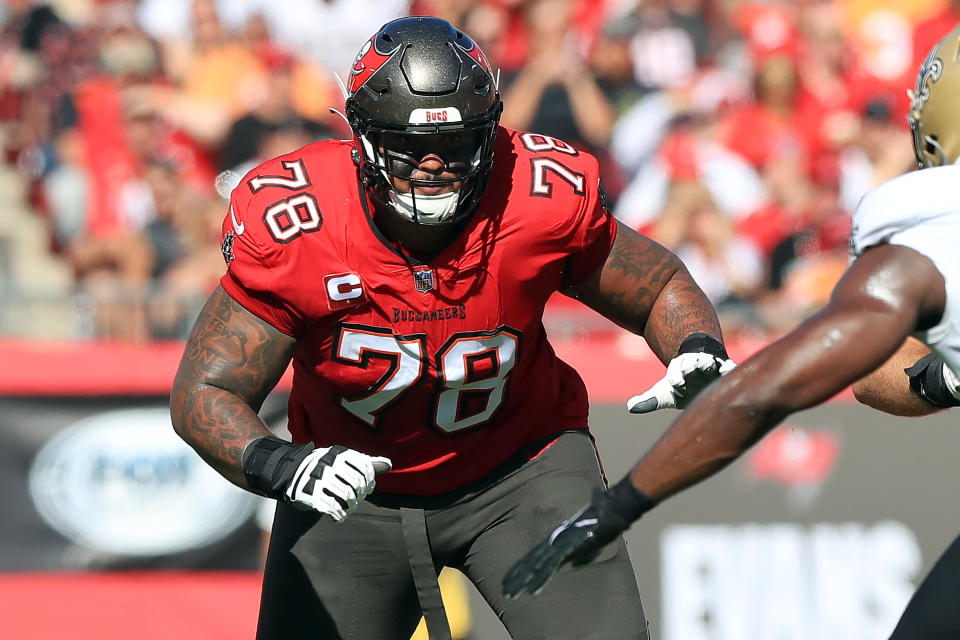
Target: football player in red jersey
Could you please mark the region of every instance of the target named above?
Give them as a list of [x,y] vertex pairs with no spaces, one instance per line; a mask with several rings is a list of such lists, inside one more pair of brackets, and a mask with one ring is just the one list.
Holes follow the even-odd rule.
[[[683,404],[730,366],[714,310],[676,257],[658,244],[617,223],[603,206],[596,159],[552,137],[498,127],[502,104],[490,66],[470,38],[439,18],[411,17],[388,23],[364,45],[352,68],[345,114],[355,134],[353,141],[322,141],[261,164],[234,188],[223,228],[223,249],[228,269],[195,323],[171,393],[171,412],[175,430],[229,481],[279,501],[265,569],[258,638],[408,639],[423,610],[432,639],[449,637],[436,584],[437,568],[451,565],[469,576],[515,638],[645,638],[648,634],[635,578],[622,538],[587,571],[561,574],[558,589],[541,601],[507,600],[498,584],[510,558],[604,482],[587,424],[586,387],[573,369],[557,358],[546,337],[541,317],[549,295],[560,290],[641,336],[668,367],[666,378],[628,404],[634,413]],[[293,443],[272,436],[256,412],[292,359],[294,372],[288,423]]]

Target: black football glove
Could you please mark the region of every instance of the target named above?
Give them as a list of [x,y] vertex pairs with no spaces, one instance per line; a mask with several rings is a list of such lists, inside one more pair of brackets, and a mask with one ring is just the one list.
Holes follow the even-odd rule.
[[937,408],[946,408],[960,406],[960,382],[939,356],[931,352],[918,360],[914,365],[903,370],[909,378],[911,389],[918,395]]
[[576,514],[559,525],[546,539],[535,546],[506,573],[502,583],[503,593],[509,597],[516,597],[524,591],[537,594],[565,563],[580,566],[590,563],[604,546],[613,541],[637,519],[655,503],[633,487],[628,477],[607,491],[596,490],[591,502]]

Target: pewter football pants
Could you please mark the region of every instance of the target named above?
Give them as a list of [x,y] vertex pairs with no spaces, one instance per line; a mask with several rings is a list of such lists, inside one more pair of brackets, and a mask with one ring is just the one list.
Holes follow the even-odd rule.
[[605,549],[594,563],[581,569],[564,568],[538,596],[507,600],[501,593],[501,579],[510,566],[565,518],[585,504],[602,479],[593,444],[584,432],[568,432],[532,461],[507,466],[484,483],[453,495],[424,499],[375,494],[341,525],[282,503],[278,505],[265,570],[258,634],[259,640],[332,639],[357,640],[408,640],[422,613],[398,507],[423,509],[435,570],[447,565],[458,569],[473,582],[516,640],[619,640],[646,639],[648,634],[637,585],[623,539]]
[[960,637],[960,537],[957,537],[937,561],[909,602],[890,640],[955,640]]

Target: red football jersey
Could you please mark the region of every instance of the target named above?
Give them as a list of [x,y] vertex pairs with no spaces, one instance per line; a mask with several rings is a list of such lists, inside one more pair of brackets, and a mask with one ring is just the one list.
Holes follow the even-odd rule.
[[372,210],[358,178],[351,141],[321,141],[269,161],[252,170],[234,190],[223,226],[223,249],[229,265],[221,286],[241,305],[282,332],[296,338],[293,385],[289,401],[289,428],[295,442],[343,446],[392,459],[393,471],[378,477],[378,488],[390,492],[424,495],[448,492],[484,476],[529,443],[562,430],[587,428],[588,403],[585,386],[577,373],[558,358],[547,341],[541,318],[546,300],[565,282],[584,278],[602,265],[616,237],[616,222],[603,206],[596,159],[554,138],[499,129],[488,190],[464,231],[434,260],[423,265],[397,252],[371,222]]

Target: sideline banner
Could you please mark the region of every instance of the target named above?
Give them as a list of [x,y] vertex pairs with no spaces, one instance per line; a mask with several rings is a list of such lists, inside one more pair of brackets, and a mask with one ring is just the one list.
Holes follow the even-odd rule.
[[[258,567],[261,532],[254,519],[260,499],[223,479],[175,434],[170,425],[167,397],[103,397],[22,398],[0,397],[0,481],[4,487],[0,523],[0,572],[50,570],[158,568],[251,569]],[[268,421],[284,421],[285,396],[275,393],[261,412]]]

